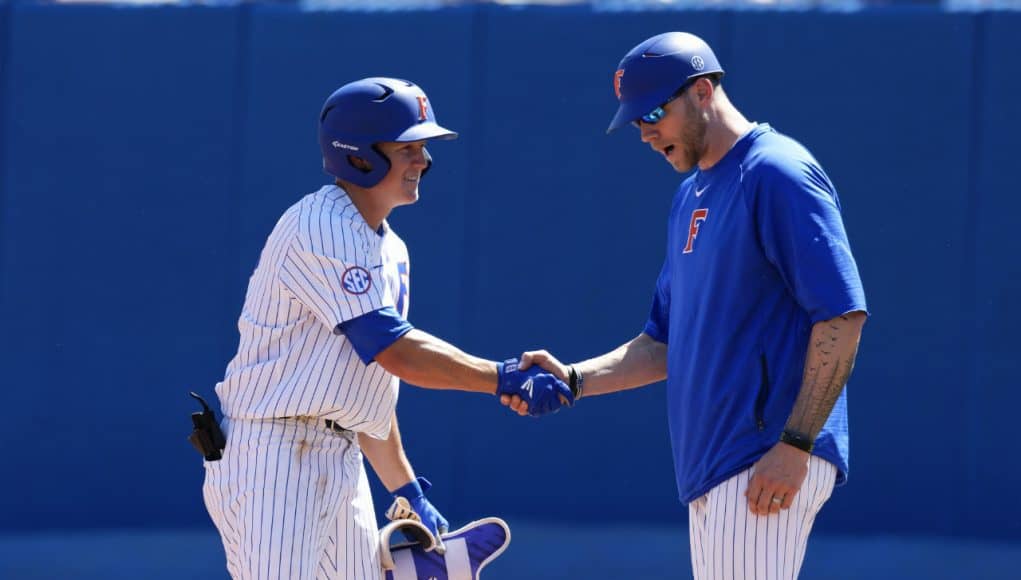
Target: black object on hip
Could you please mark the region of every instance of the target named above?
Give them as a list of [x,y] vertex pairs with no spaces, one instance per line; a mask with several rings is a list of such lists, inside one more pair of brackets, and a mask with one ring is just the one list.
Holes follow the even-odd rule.
[[194,429],[187,439],[207,461],[216,461],[222,459],[222,452],[226,443],[224,435],[215,417],[214,413],[203,398],[194,392],[189,392],[190,395],[201,403],[203,411],[191,414]]

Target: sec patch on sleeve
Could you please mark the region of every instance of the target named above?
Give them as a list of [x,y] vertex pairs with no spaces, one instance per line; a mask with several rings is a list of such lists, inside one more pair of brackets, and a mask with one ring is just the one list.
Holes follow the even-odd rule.
[[364,268],[357,266],[352,266],[345,270],[342,276],[342,286],[345,291],[351,294],[358,295],[366,293],[371,287],[372,281],[370,273]]

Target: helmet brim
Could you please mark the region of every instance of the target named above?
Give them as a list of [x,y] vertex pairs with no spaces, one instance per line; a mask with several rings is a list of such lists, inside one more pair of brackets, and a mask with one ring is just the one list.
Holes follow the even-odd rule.
[[609,134],[618,129],[628,124],[637,120],[662,104],[666,99],[657,94],[641,99],[634,99],[621,102],[616,113],[610,123],[606,131]]
[[412,126],[399,135],[393,140],[396,142],[408,142],[424,140],[450,140],[458,138],[458,133],[445,128],[431,121],[427,121]]

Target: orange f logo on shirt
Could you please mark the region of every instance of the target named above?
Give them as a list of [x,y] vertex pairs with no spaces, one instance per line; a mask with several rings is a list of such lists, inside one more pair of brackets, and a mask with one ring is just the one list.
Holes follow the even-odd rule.
[[620,69],[615,72],[614,77],[614,89],[616,96],[620,100],[621,98],[621,84],[624,73],[624,69]]
[[693,244],[699,232],[700,226],[707,218],[708,212],[708,208],[700,208],[693,211],[689,227],[689,231],[686,245],[683,251],[685,254],[693,252]]
[[419,120],[423,121],[427,119],[427,98],[424,96],[418,96],[417,98],[419,105],[419,111],[420,115]]

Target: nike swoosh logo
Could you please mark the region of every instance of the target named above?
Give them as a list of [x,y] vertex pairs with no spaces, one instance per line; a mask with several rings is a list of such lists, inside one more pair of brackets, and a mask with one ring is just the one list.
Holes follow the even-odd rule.
[[665,53],[652,53],[646,52],[641,55],[642,58],[658,58],[675,55],[684,51],[680,50],[676,51]]
[[695,196],[697,197],[701,197],[701,196],[708,188],[708,186],[706,186],[701,189],[696,188],[695,191]]

